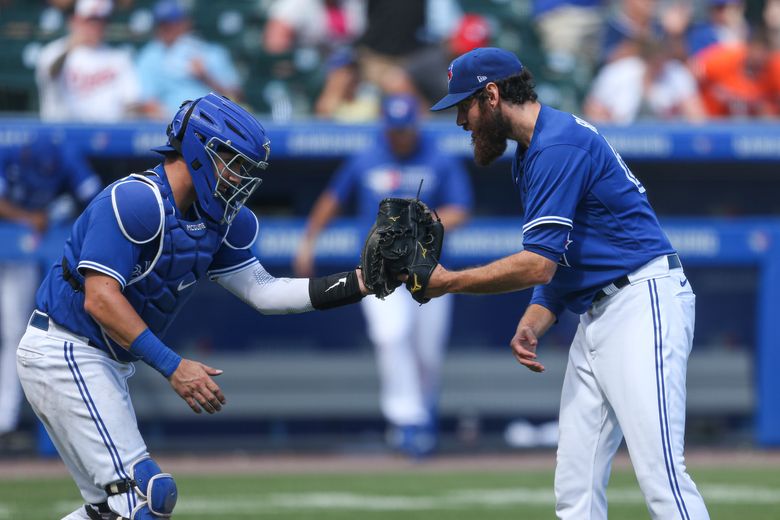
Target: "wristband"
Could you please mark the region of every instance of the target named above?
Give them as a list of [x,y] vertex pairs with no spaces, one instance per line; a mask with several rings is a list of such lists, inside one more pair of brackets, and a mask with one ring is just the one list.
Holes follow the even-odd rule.
[[360,288],[358,278],[355,271],[350,271],[317,278],[311,278],[309,281],[309,296],[313,307],[318,310],[323,310],[358,302],[363,298]]
[[154,334],[147,328],[133,341],[129,348],[129,352],[143,360],[146,363],[158,371],[167,378],[174,372],[181,362],[182,358],[167,346]]

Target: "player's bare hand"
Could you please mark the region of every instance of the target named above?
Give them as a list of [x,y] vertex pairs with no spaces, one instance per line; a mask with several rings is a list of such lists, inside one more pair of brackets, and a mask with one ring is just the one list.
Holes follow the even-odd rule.
[[537,361],[536,349],[538,344],[538,340],[532,328],[526,325],[519,324],[516,332],[510,343],[514,356],[518,362],[534,372],[543,372],[545,369],[543,365]]
[[221,390],[211,377],[220,375],[223,371],[192,360],[184,359],[168,380],[178,395],[183,398],[196,414],[204,410],[211,414],[220,411],[226,400]]

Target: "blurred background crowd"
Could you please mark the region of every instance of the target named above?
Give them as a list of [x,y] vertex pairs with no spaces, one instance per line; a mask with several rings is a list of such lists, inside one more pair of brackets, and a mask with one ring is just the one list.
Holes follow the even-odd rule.
[[626,124],[645,118],[696,121],[730,117],[772,118],[780,113],[780,0],[416,0],[115,0],[58,0],[40,1],[0,0],[0,112],[38,112],[43,120],[116,121],[131,117],[168,119],[183,98],[191,98],[213,90],[239,100],[257,113],[270,113],[274,122],[313,117],[349,122],[372,121],[378,116],[382,94],[409,93],[428,104],[446,91],[446,67],[453,57],[477,46],[499,46],[516,52],[536,77],[541,101],[555,107],[581,114],[594,121]]

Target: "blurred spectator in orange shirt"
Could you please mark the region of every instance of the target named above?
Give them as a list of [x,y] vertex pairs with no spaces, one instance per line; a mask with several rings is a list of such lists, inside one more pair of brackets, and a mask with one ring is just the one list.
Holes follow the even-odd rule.
[[[771,57],[764,31],[755,31],[747,44],[737,42],[711,45],[699,52],[691,61],[693,70],[699,82],[700,90],[708,114],[714,117],[747,117],[767,115],[773,113],[772,103],[767,92],[777,88],[777,66],[772,63],[777,61]],[[775,77],[772,77],[772,67],[775,67]]]

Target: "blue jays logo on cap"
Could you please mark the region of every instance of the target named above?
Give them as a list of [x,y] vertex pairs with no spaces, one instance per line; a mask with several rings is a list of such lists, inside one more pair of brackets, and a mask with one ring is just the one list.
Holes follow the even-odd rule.
[[514,53],[498,48],[485,47],[475,49],[455,59],[450,65],[448,71],[448,94],[444,97],[431,108],[432,111],[444,110],[453,106],[472,95],[492,81],[497,81],[521,73],[524,67],[520,61]]

